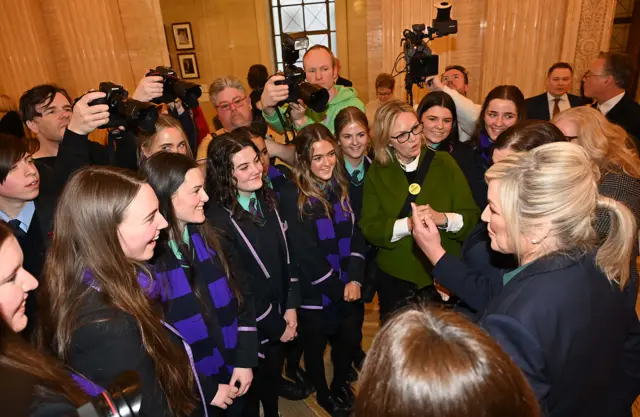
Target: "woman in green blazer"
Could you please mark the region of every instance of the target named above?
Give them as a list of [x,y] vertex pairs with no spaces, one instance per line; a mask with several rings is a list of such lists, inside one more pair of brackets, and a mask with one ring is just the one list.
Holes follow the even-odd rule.
[[[393,101],[386,104],[377,111],[374,125],[373,138],[375,153],[375,161],[369,169],[365,178],[361,221],[359,223],[366,240],[380,248],[377,256],[378,272],[378,290],[381,318],[383,322],[392,312],[405,305],[416,292],[434,284],[430,272],[433,267],[414,242],[411,232],[413,226],[411,217],[398,218],[409,193],[417,193],[416,205],[431,217],[441,230],[442,244],[447,252],[459,254],[462,242],[478,221],[480,210],[476,205],[464,175],[454,159],[447,152],[437,152],[427,147],[423,134],[423,127],[411,106],[401,101]],[[418,169],[427,154],[435,152],[428,171],[423,181],[416,182]]]

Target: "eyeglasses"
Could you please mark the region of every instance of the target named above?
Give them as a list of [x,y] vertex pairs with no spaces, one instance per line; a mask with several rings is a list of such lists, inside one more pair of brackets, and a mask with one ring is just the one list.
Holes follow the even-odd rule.
[[219,110],[226,112],[240,107],[243,106],[247,98],[247,96],[241,98],[240,97],[236,98],[230,102],[223,102],[216,106]]
[[390,136],[392,137],[390,138],[395,140],[400,144],[407,142],[412,134],[417,135],[423,132],[424,127],[422,123],[418,122],[417,124],[412,127],[410,131],[403,132],[395,136]]

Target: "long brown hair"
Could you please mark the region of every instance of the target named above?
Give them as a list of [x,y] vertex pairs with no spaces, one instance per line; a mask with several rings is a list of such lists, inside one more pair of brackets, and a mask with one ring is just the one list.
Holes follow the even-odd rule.
[[483,103],[479,117],[478,117],[475,130],[470,140],[470,144],[475,147],[479,147],[481,134],[486,133],[486,128],[484,118],[487,109],[490,102],[496,99],[500,99],[512,101],[516,107],[517,115],[517,123],[527,119],[525,100],[524,95],[518,87],[513,85],[500,85],[491,90],[488,94]]
[[333,146],[336,153],[336,163],[331,181],[335,180],[334,191],[338,196],[343,210],[352,212],[349,202],[348,185],[341,149],[328,128],[322,124],[314,123],[304,128],[298,133],[295,143],[295,163],[293,169],[293,177],[300,191],[298,198],[298,208],[301,218],[305,215],[311,213],[304,211],[311,197],[317,199],[323,206],[327,217],[333,217],[333,208],[323,190],[323,186],[311,171],[311,163],[313,156],[313,144],[322,141],[327,141]]
[[359,387],[355,405],[354,417],[411,417],[419,415],[423,417],[455,417],[480,415],[484,417],[538,417],[540,413],[535,396],[524,376],[517,366],[487,333],[457,313],[438,309],[414,306],[406,310],[389,320],[376,336],[366,358],[359,380]]
[[39,337],[40,348],[52,348],[63,361],[68,358],[73,333],[82,324],[78,317],[79,309],[92,289],[83,282],[84,273],[90,270],[102,294],[109,304],[133,317],[139,326],[144,349],[154,362],[158,380],[166,396],[171,410],[178,414],[189,414],[194,408],[194,377],[188,364],[186,353],[170,340],[161,322],[161,311],[145,293],[138,281],[137,270],[148,272],[143,265],[126,257],[119,242],[117,227],[122,221],[127,208],[146,182],[135,173],[117,168],[93,166],[80,170],[67,184],[60,198],[55,215],[53,240],[44,266],[43,279],[41,327]]
[[[178,222],[173,205],[172,198],[184,182],[187,172],[193,169],[199,169],[199,165],[190,157],[177,153],[159,152],[152,156],[143,163],[139,171],[145,177],[153,189],[159,201],[159,208],[160,212],[169,224],[168,228],[162,230],[160,236],[161,250],[170,251],[168,243],[171,239],[178,243],[178,249],[184,259],[191,265],[195,262],[193,251],[189,250],[188,245],[182,241],[182,232],[178,226]],[[230,269],[216,230],[206,221],[201,224],[193,224],[194,228],[201,237],[205,246],[214,250],[227,277],[229,286],[241,305],[243,300],[239,285]],[[186,274],[191,288],[201,305],[204,318],[208,319],[213,312],[207,311],[206,304],[203,300],[199,286],[195,284],[194,268],[187,268]]]
[[[5,321],[0,319],[0,367],[12,369],[30,376],[34,384],[48,389],[65,397],[76,406],[83,404],[88,398],[74,382],[70,375],[58,361],[51,357],[41,354],[22,338],[13,332]],[[0,221],[0,248],[10,239],[15,239],[12,230],[4,221]],[[19,385],[16,390],[26,388]]]

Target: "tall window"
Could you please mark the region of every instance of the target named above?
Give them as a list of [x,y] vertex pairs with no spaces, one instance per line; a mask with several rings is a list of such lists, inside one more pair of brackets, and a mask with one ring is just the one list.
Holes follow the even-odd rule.
[[[281,33],[299,33],[304,32],[309,39],[309,46],[320,44],[329,47],[337,56],[337,49],[335,19],[335,0],[271,0],[272,4],[271,9],[274,47],[276,52],[276,62],[278,70],[283,70],[281,43]],[[302,53],[298,62],[302,65]]]

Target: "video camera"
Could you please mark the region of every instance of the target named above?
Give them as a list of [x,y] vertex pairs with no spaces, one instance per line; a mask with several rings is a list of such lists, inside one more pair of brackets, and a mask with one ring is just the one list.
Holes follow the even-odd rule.
[[185,81],[180,79],[174,69],[170,67],[159,66],[149,71],[145,76],[159,76],[163,77],[163,95],[151,101],[154,103],[159,104],[172,102],[179,98],[186,107],[194,108],[199,105],[198,100],[202,94],[201,85],[194,83]]
[[95,99],[88,103],[89,106],[105,104],[109,107],[109,122],[98,128],[113,128],[123,126],[132,130],[139,129],[146,132],[155,132],[155,123],[158,117],[158,109],[153,105],[128,98],[128,92],[122,86],[109,82],[101,82],[98,90],[106,94],[104,98]]
[[406,65],[405,88],[407,92],[410,104],[413,104],[412,86],[415,84],[422,88],[427,77],[438,74],[439,60],[438,55],[433,54],[427,43],[433,39],[457,33],[458,29],[456,20],[451,20],[450,16],[452,5],[449,1],[441,1],[434,6],[437,8],[437,16],[432,22],[433,27],[425,27],[425,24],[416,24],[412,25],[412,30],[406,29],[403,32],[403,38],[400,43],[405,47],[403,52]]
[[280,85],[285,84],[289,86],[289,94],[286,100],[278,104],[279,106],[287,102],[297,102],[300,98],[310,108],[315,112],[321,113],[326,110],[329,98],[329,94],[326,89],[310,83],[306,82],[306,74],[303,69],[295,65],[299,58],[299,51],[309,47],[309,39],[303,34],[288,34],[282,33],[282,56],[284,64],[284,80],[276,81],[275,84]]
[[116,377],[116,380],[108,390],[103,392],[100,396],[95,398],[92,402],[85,404],[77,409],[77,413],[79,417],[137,417],[140,411],[142,400],[141,387],[138,373],[134,371],[125,371]]

